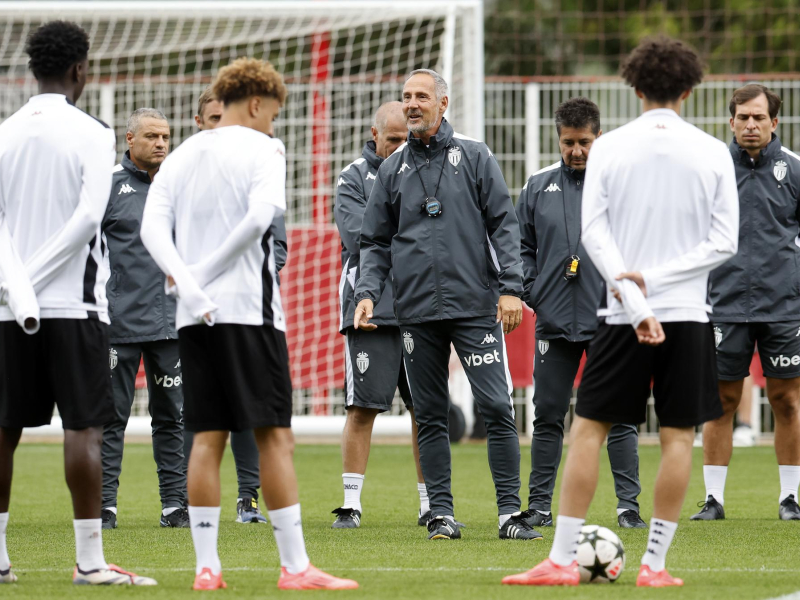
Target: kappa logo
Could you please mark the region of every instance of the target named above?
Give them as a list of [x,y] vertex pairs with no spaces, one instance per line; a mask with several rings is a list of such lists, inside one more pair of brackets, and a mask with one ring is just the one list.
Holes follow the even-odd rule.
[[789,357],[782,355],[775,357],[769,357],[770,361],[774,367],[783,367],[796,366],[800,365],[800,355],[796,355]]
[[376,180],[376,175],[370,172],[368,172],[366,178],[366,180]]
[[341,177],[340,177],[337,182],[337,188],[345,183],[346,183],[344,179]]
[[545,192],[551,192],[562,191],[558,185],[554,182],[549,185],[544,191]]
[[397,174],[402,174],[406,169],[410,169],[410,167],[404,162],[399,170]]
[[409,354],[413,353],[414,347],[414,342],[411,332],[403,332],[403,341],[406,352]]
[[137,191],[128,184],[123,184],[120,189],[118,193],[118,195],[120,195],[124,193],[126,194]]
[[180,387],[182,384],[182,376],[178,375],[174,378],[167,376],[155,376],[155,381],[156,385],[161,385],[165,388]]
[[457,167],[460,162],[462,155],[461,151],[459,147],[452,147],[449,151],[448,155],[448,159],[450,163],[453,167]]
[[800,337],[800,328],[798,328],[798,331],[795,337]]
[[777,181],[780,181],[784,179],[787,173],[787,164],[784,160],[780,160],[775,163],[773,170],[773,173]]
[[481,345],[493,343],[496,343],[498,340],[490,333],[491,334],[487,334],[481,343]]
[[543,356],[548,352],[550,344],[548,340],[539,340],[538,343],[538,348],[541,355]]
[[116,350],[112,348],[111,347],[109,354],[109,365],[111,370],[112,370],[117,366],[118,362],[118,354]]
[[176,369],[181,368],[181,361],[179,358],[179,360],[175,366],[173,367]]
[[[722,340],[723,336],[723,332],[720,327],[716,326],[715,325],[714,330],[715,347],[718,347]],[[799,334],[800,336],[800,331]]]
[[367,353],[362,351],[357,355],[356,364],[358,369],[363,375],[369,367],[369,358]]
[[482,355],[478,354],[471,354],[470,356],[462,357],[468,367],[477,367],[486,364],[492,364],[496,362],[501,362],[501,359],[498,350],[494,350],[493,353],[487,353]]
[[194,527],[203,528],[213,528],[213,525],[209,522],[200,522]]
[[40,111],[36,111],[32,113],[31,116],[38,116],[42,115],[42,112]]

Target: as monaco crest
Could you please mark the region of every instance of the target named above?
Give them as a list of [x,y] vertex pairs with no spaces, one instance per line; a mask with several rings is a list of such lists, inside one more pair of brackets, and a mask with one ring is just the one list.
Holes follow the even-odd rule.
[[722,340],[723,334],[723,333],[720,327],[716,326],[715,325],[714,330],[715,347],[718,347]]
[[462,154],[459,147],[454,147],[449,149],[448,158],[449,162],[455,167],[459,164],[461,159]]
[[404,332],[403,337],[403,341],[405,349],[408,354],[412,353],[414,349],[414,343],[412,335],[408,332]]
[[782,160],[776,162],[773,169],[773,173],[777,181],[781,181],[786,176],[787,170],[787,163]]
[[369,358],[367,352],[362,352],[357,355],[356,365],[359,371],[363,374],[368,369],[369,365]]
[[539,351],[542,356],[546,354],[549,349],[549,341],[547,340],[539,340],[538,343],[538,347]]
[[111,347],[109,354],[109,361],[110,369],[112,370],[117,366],[118,362],[118,354],[116,350],[112,348]]

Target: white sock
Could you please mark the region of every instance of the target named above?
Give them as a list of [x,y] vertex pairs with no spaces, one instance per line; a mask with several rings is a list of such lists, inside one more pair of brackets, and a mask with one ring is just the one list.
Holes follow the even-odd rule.
[[76,543],[76,563],[83,572],[99,569],[104,569],[108,568],[103,552],[101,528],[102,528],[102,521],[99,517],[98,519],[77,519],[73,521]]
[[117,515],[117,507],[113,506],[109,506],[111,507],[103,507],[103,510],[107,510],[112,512],[113,514]]
[[618,516],[630,509],[621,508],[617,508],[616,511]]
[[180,507],[167,507],[169,508],[165,508],[161,511],[163,516],[167,516],[180,509],[178,508]]
[[724,492],[728,468],[727,466],[704,465],[703,470],[706,489],[706,500],[711,494],[717,502],[724,506]]
[[268,511],[269,519],[273,527],[274,535],[279,551],[281,565],[291,574],[301,573],[307,569],[310,563],[306,550],[303,536],[300,503],[285,508]]
[[425,483],[418,483],[417,486],[420,502],[420,515],[424,514],[430,510],[429,498],[428,495],[426,485]]
[[653,571],[661,571],[665,569],[665,563],[666,555],[672,542],[678,523],[666,521],[661,519],[651,518],[649,535],[647,549],[642,559],[641,564],[646,565]]
[[537,512],[544,515],[551,515],[551,511],[550,510],[546,511],[539,510],[537,509],[533,509]]
[[221,573],[221,564],[218,552],[218,535],[221,507],[198,507],[189,505],[188,509],[192,535],[196,556],[196,574],[200,574],[203,568],[209,568],[214,575]]
[[8,512],[0,513],[0,570],[7,571],[10,566],[10,560],[7,552],[6,537],[6,533],[9,516]]
[[556,525],[554,539],[549,558],[558,565],[563,566],[567,566],[576,560],[577,549],[581,530],[585,522],[585,519],[576,518],[559,515],[556,519]]
[[798,499],[798,488],[800,485],[800,466],[788,465],[779,465],[779,472],[781,492],[780,493],[779,503],[786,499],[790,495],[794,495],[796,502]]
[[502,527],[505,523],[511,516],[511,514],[503,514],[499,515],[499,527],[502,528]]
[[360,499],[364,481],[364,475],[355,473],[345,473],[342,475],[344,491],[344,499],[343,508],[351,508],[362,512],[361,500]]

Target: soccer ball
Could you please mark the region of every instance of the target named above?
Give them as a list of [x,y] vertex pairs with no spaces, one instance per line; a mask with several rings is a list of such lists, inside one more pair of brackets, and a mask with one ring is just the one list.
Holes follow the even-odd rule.
[[577,561],[579,566],[580,578],[580,583],[605,583],[614,582],[622,573],[625,563],[625,553],[623,545],[619,537],[609,529],[595,525],[585,525],[581,531],[577,553]]

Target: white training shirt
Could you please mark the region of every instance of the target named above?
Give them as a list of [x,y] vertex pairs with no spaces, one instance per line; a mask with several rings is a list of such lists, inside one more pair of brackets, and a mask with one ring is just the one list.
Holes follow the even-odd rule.
[[[203,322],[254,325],[268,324],[285,332],[285,322],[276,275],[272,235],[266,235],[273,218],[283,213],[286,207],[285,192],[286,166],[283,142],[246,127],[228,126],[200,132],[183,142],[163,163],[149,190],[141,228],[141,239],[162,271],[174,278],[179,298],[176,319],[178,329]],[[202,317],[207,313],[211,314],[210,321]]]
[[113,130],[69,103],[63,94],[42,94],[33,97],[19,110],[0,125],[0,248],[0,283],[8,289],[7,305],[0,305],[0,321],[20,320],[20,312],[36,312],[27,300],[23,308],[15,298],[33,297],[24,291],[32,288],[43,318],[98,319],[109,324],[105,291],[106,275],[99,227],[109,198],[116,152],[116,141]]
[[[610,324],[637,324],[653,315],[661,322],[680,321],[707,322],[711,307],[708,301],[708,273],[737,253],[739,218],[738,192],[731,155],[725,144],[684,121],[672,109],[649,110],[629,124],[603,135],[594,143],[588,160],[582,206],[582,243],[609,288],[605,305],[598,312]],[[633,281],[615,281],[619,273],[641,271],[646,286],[647,298]],[[622,305],[613,297],[610,288],[618,288],[623,299]]]

